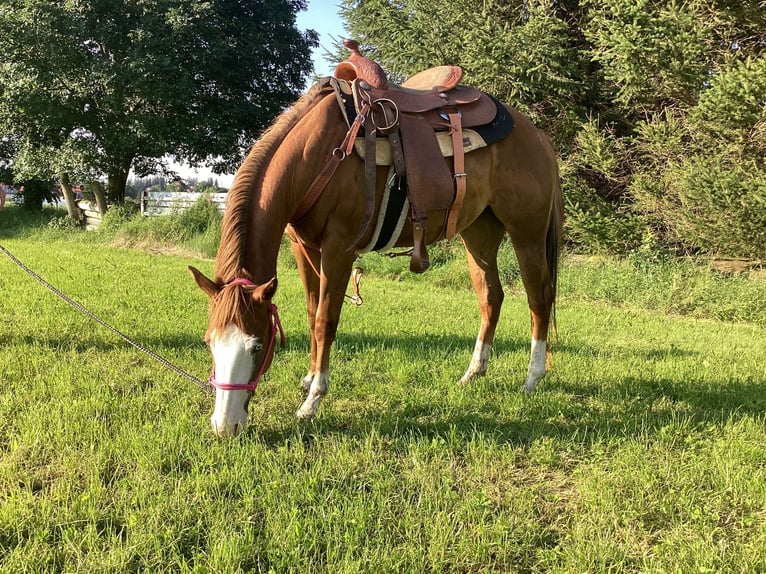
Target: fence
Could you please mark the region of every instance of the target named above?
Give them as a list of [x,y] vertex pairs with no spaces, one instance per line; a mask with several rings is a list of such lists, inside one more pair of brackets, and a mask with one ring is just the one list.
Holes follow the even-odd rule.
[[[142,216],[170,215],[189,208],[195,204],[204,195],[190,192],[150,192],[144,191],[141,197],[140,208]],[[82,199],[76,202],[87,230],[97,229],[103,219],[94,201]],[[226,193],[217,193],[215,194],[204,194],[205,198],[210,201],[223,213],[225,209]]]
[[[140,207],[142,216],[146,216],[169,215],[187,209],[193,205],[202,197],[200,193],[182,192],[142,191]],[[224,212],[227,193],[216,193],[214,194],[206,194],[203,196],[217,206],[219,211]]]
[[94,230],[98,228],[102,221],[102,215],[99,213],[97,205],[93,201],[82,199],[76,201],[76,205],[81,214],[81,216],[84,221],[86,230]]

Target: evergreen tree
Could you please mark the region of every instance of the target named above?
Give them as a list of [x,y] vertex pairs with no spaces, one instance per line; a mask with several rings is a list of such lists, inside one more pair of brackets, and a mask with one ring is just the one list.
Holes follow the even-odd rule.
[[464,66],[466,80],[522,110],[552,136],[559,150],[567,209],[568,240],[584,249],[620,251],[659,247],[766,258],[766,54],[766,5],[756,0],[465,0],[459,3],[446,0],[342,0],[342,11],[352,36],[395,77],[404,78],[428,66],[449,63]]

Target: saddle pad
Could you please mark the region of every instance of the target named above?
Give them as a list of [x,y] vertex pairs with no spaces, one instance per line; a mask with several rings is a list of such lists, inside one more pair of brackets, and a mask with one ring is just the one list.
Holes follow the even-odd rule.
[[486,145],[491,145],[507,137],[511,132],[515,126],[515,122],[510,112],[501,102],[491,95],[487,94],[495,105],[496,113],[492,121],[484,125],[476,126],[473,128]]
[[[463,138],[464,152],[467,153],[487,146],[488,144],[480,134],[472,129],[463,129]],[[390,142],[386,139],[378,138],[376,144],[376,165],[381,166],[388,166],[393,165]],[[443,157],[452,157],[454,153],[452,139],[450,134],[446,132],[436,132],[436,139]],[[365,141],[363,137],[359,137],[355,139],[354,147],[357,154],[364,160],[365,155]]]

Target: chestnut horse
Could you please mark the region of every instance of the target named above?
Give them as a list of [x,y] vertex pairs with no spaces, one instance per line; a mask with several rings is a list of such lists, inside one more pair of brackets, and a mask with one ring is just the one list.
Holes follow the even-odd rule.
[[[255,144],[238,171],[229,193],[213,280],[190,268],[196,282],[211,301],[206,339],[214,360],[211,381],[217,389],[215,409],[210,421],[217,435],[237,435],[246,425],[248,404],[261,375],[269,368],[281,327],[273,299],[277,286],[277,261],[282,236],[314,179],[349,130],[332,89],[320,81],[276,121]],[[470,363],[460,382],[465,383],[485,373],[504,295],[497,267],[497,251],[507,232],[516,254],[532,318],[531,356],[524,389],[530,394],[545,375],[548,331],[554,303],[562,218],[562,204],[557,159],[548,138],[517,110],[507,106],[516,124],[508,138],[465,155],[467,189],[457,226],[466,250],[471,278],[479,299],[481,323]],[[293,248],[305,291],[311,336],[311,357],[308,372],[302,383],[308,394],[296,416],[311,420],[328,390],[330,348],[335,338],[347,286],[359,245],[366,245],[374,231],[369,230],[357,245],[352,245],[364,213],[364,161],[352,153],[341,162],[323,192],[308,213],[292,226]],[[438,241],[445,216],[438,213],[427,220],[427,242]],[[386,168],[378,167],[377,203],[381,203]],[[412,246],[412,230],[405,227],[396,246]]]

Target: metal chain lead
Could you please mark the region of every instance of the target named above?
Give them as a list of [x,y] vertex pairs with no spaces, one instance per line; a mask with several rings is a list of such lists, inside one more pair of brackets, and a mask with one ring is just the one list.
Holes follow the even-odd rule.
[[208,383],[185,371],[150,349],[132,339],[94,314],[82,305],[68,296],[46,281],[25,265],[6,249],[4,246],[0,245],[0,249],[12,262],[43,286],[72,307],[91,319],[95,321],[122,339],[129,344],[182,377],[187,379],[195,384],[205,391],[210,393],[214,392],[214,388]]

